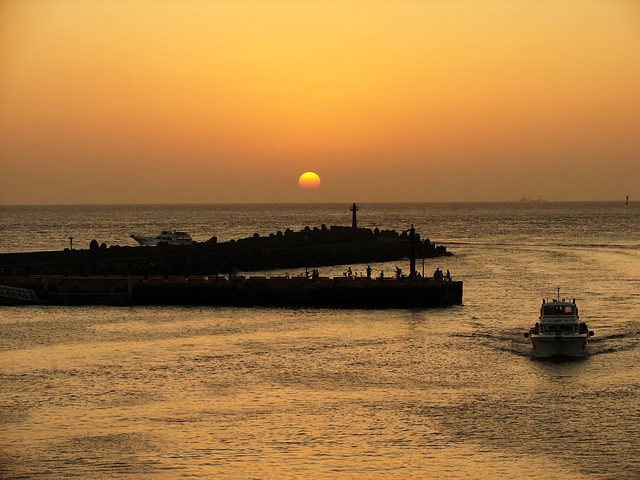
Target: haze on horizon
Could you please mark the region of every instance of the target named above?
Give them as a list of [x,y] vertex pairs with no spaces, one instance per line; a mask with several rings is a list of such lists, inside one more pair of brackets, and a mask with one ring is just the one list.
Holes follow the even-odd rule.
[[[640,2],[629,0],[432,0],[313,0],[302,2],[279,0],[176,0],[115,2],[108,0],[3,0],[0,11],[0,204],[278,203],[287,202],[511,201],[526,196],[556,200],[640,200]],[[298,188],[298,176],[308,170],[319,173],[323,185],[315,190]]]

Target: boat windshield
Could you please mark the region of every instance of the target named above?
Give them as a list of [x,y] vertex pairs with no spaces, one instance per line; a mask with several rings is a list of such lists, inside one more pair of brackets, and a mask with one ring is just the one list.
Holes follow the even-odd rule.
[[543,311],[544,316],[551,315],[575,315],[575,311],[573,306],[569,305],[545,305]]

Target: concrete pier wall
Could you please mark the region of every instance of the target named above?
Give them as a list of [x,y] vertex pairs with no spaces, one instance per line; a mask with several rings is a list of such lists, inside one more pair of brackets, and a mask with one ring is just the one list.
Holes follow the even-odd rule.
[[35,290],[40,302],[51,305],[190,305],[271,306],[309,306],[347,308],[392,308],[443,307],[462,304],[463,283],[459,281],[440,281],[432,279],[412,279],[321,278],[314,279],[279,277],[232,278],[222,277],[187,276],[6,276],[2,280],[2,284]]

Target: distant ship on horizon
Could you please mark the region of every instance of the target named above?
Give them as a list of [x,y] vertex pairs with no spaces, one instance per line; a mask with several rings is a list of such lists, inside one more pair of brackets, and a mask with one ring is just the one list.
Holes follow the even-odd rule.
[[541,197],[535,198],[534,198],[530,196],[523,196],[519,201],[523,203],[537,203],[544,202],[548,201],[546,199]]

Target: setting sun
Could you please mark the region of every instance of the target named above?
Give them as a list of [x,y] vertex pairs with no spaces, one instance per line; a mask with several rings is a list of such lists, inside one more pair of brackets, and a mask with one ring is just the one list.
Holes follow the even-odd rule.
[[321,181],[319,175],[314,172],[309,171],[302,174],[299,178],[298,183],[300,188],[307,189],[316,189],[320,187]]

